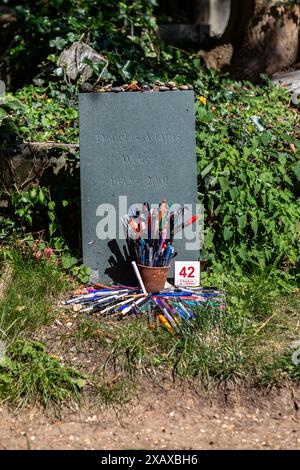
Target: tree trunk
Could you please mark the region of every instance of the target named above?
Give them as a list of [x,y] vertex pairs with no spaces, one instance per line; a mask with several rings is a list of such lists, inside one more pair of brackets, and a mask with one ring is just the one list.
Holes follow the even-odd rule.
[[300,7],[296,2],[287,2],[279,6],[277,0],[255,0],[255,5],[254,14],[250,20],[241,47],[235,47],[231,63],[233,72],[236,77],[256,81],[258,80],[261,73],[265,73],[271,75],[292,65],[296,62],[298,55],[299,29]]

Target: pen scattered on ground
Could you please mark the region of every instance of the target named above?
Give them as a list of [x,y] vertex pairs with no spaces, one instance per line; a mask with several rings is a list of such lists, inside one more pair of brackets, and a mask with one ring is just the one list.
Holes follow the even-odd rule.
[[128,318],[133,318],[139,315],[144,315],[148,320],[150,329],[153,329],[157,320],[160,323],[169,331],[174,334],[181,334],[186,327],[192,327],[193,323],[198,315],[204,314],[207,309],[225,311],[225,295],[220,291],[211,289],[193,288],[186,289],[174,287],[155,294],[149,294],[144,292],[138,287],[131,287],[119,285],[111,286],[104,286],[103,284],[101,289],[95,288],[87,288],[81,291],[81,295],[77,295],[66,301],[65,305],[72,305],[82,313],[97,313],[107,318],[118,320]]

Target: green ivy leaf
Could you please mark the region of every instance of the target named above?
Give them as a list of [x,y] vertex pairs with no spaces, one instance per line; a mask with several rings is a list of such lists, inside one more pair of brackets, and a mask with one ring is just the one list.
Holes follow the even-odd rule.
[[43,205],[45,201],[45,196],[44,192],[42,188],[40,188],[38,194],[38,199],[40,203],[41,204]]
[[268,146],[269,142],[270,144],[271,139],[271,135],[267,132],[263,132],[260,137],[260,139],[264,146]]
[[240,216],[235,217],[237,218],[238,226],[240,229],[244,229],[246,226],[247,218],[246,214],[244,214]]
[[30,198],[32,201],[36,201],[35,200],[37,196],[37,188],[32,188],[30,191],[29,196],[30,194]]
[[26,209],[22,208],[15,211],[15,213],[16,215],[22,218],[26,213]]
[[72,256],[69,254],[64,254],[62,257],[61,262],[62,260],[62,265],[63,269],[69,269],[76,265],[78,263],[78,259],[76,257]]
[[197,112],[199,121],[204,123],[208,123],[212,121],[213,117],[214,117],[213,114],[208,111],[204,108],[199,106]]
[[54,222],[55,220],[55,213],[51,211],[48,211],[48,216],[51,222]]
[[294,167],[293,170],[295,174],[298,181],[300,181],[300,161],[298,161]]
[[225,228],[224,226],[223,234],[224,240],[227,241],[232,238],[233,234],[233,233],[232,229],[228,226],[226,226]]
[[24,218],[29,225],[32,225],[32,216],[28,213],[26,213],[24,217]]
[[228,189],[229,187],[229,183],[228,178],[224,177],[219,177],[218,180],[220,184],[222,192],[225,193]]
[[258,230],[258,222],[256,218],[253,218],[251,221],[251,227],[256,237]]
[[203,169],[201,173],[201,177],[204,178],[209,172],[210,174],[210,172],[214,166],[214,163],[212,162],[210,163]]

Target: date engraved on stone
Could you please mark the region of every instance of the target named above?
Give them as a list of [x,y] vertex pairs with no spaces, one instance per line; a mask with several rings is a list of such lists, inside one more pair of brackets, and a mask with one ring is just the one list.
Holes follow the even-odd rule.
[[153,186],[164,186],[168,184],[168,177],[166,176],[160,176],[154,175],[156,176],[147,176],[147,183]]
[[133,181],[131,177],[129,176],[114,176],[116,177],[111,177],[110,181],[110,185],[113,186],[119,186],[123,185],[130,186],[133,184]]

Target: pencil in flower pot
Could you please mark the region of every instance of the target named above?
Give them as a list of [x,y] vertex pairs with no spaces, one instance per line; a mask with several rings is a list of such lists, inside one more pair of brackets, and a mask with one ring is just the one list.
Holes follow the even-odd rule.
[[[121,217],[123,223],[127,231],[127,242],[129,246],[133,244],[137,263],[144,266],[157,267],[164,267],[168,266],[175,255],[174,238],[175,234],[182,230],[196,221],[198,217],[196,214],[186,221],[184,221],[184,207],[180,208],[176,213],[170,211],[166,199],[163,200],[158,209],[152,208],[149,203],[144,202],[142,211],[130,209],[128,215]],[[180,216],[182,216],[182,223],[177,223]]]

